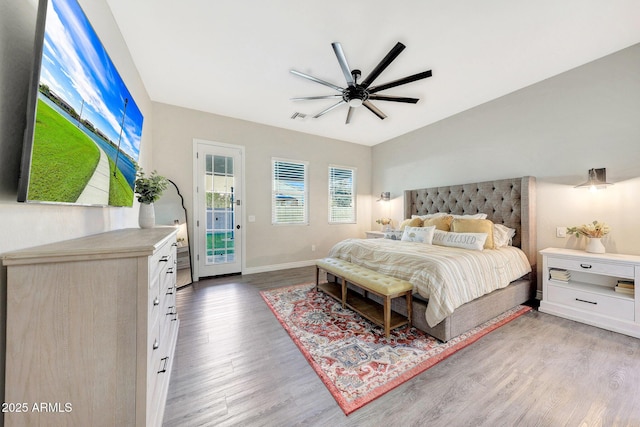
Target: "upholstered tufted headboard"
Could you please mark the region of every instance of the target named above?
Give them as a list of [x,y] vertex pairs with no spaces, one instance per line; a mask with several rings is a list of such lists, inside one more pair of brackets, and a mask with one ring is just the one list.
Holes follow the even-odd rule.
[[536,247],[535,188],[535,177],[526,176],[517,178],[495,180],[478,183],[455,185],[405,191],[405,218],[409,218],[413,215],[423,215],[432,213],[443,212],[461,215],[466,214],[486,213],[489,220],[516,229],[516,233],[513,240],[513,245],[519,247],[524,251],[532,266],[536,265],[537,253]]

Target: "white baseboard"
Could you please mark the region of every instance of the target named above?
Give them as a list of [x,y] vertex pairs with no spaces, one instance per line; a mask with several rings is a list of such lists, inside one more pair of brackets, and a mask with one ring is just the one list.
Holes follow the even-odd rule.
[[295,268],[310,266],[315,265],[316,259],[309,260],[289,263],[270,265],[258,267],[252,267],[244,269],[242,274],[252,274],[266,272]]

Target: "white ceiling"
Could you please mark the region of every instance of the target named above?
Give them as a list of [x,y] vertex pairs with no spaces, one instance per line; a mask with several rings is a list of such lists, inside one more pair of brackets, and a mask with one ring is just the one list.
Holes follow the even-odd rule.
[[[454,0],[326,0],[320,1],[268,0],[107,0],[151,99],[155,101],[366,145],[375,145],[640,42],[640,0]],[[341,43],[350,67],[362,70],[362,80],[399,40],[407,47],[374,83],[379,84],[430,69],[434,72],[432,77],[384,91],[379,94],[416,97],[421,99],[416,105],[381,101],[373,103],[389,117],[382,121],[362,106],[355,112],[349,125],[345,125],[347,106],[342,106],[317,119],[311,117],[336,101],[330,100],[293,102],[292,97],[336,94],[332,89],[291,74],[290,68],[345,87],[345,80],[331,46],[335,40]],[[308,114],[306,120],[290,119],[294,112]]]

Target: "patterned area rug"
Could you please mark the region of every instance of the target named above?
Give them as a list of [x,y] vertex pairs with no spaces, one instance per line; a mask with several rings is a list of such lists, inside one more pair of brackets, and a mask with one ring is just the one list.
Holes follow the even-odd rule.
[[316,292],[313,283],[293,286],[260,292],[263,298],[347,415],[431,367],[490,332],[530,310],[528,306],[519,306],[452,340],[443,343],[415,328],[400,327],[392,331],[389,338],[385,338],[383,329],[373,324],[321,292]]

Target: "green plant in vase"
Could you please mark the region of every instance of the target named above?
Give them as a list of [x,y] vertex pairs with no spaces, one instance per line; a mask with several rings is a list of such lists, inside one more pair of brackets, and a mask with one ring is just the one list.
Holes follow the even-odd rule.
[[153,203],[158,200],[168,185],[168,181],[165,177],[158,175],[155,170],[147,177],[143,169],[138,167],[136,172],[135,191],[137,195],[137,199],[141,204],[139,218],[139,224],[141,228],[151,228],[155,226],[155,216]]
[[138,168],[136,174],[135,189],[135,193],[138,194],[137,198],[140,203],[152,203],[158,200],[168,185],[168,181],[165,177],[158,175],[155,170],[147,177],[142,168]]

